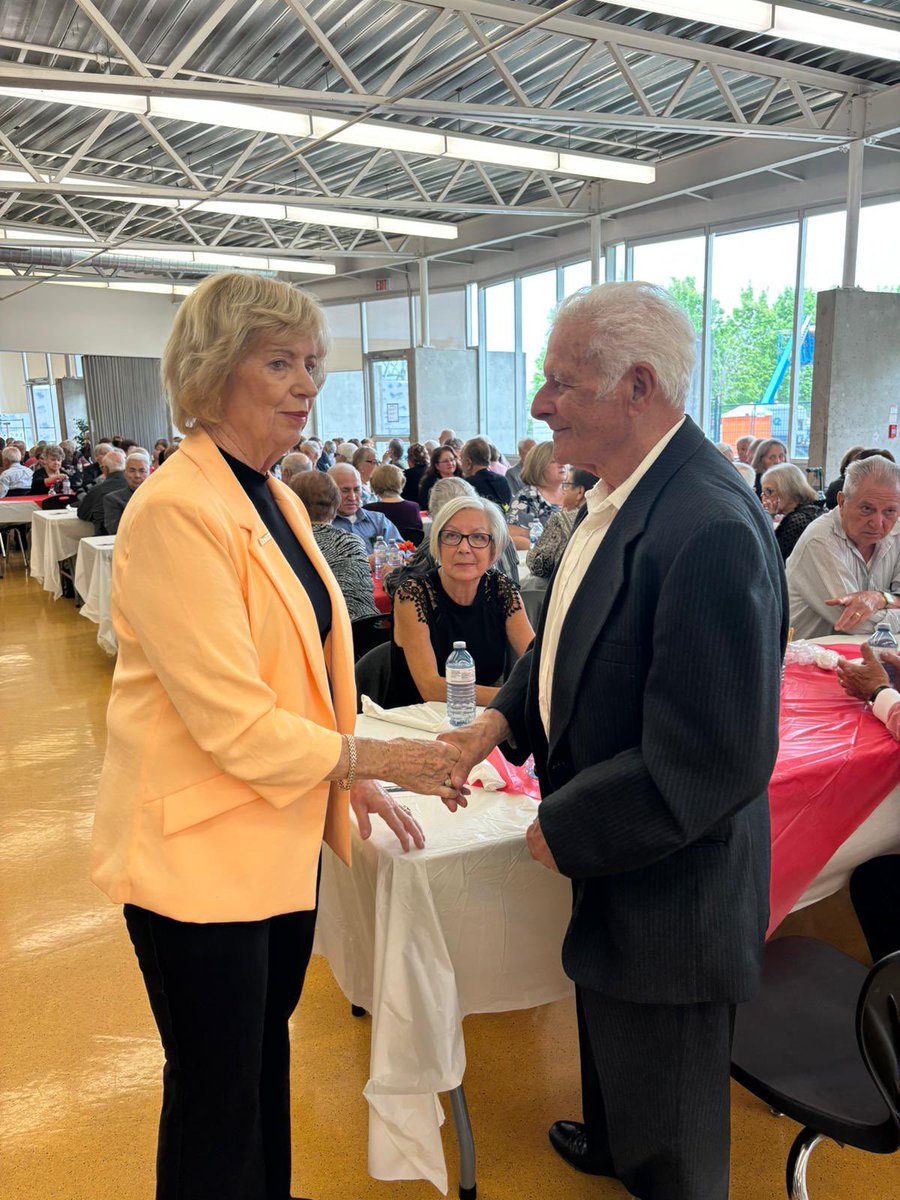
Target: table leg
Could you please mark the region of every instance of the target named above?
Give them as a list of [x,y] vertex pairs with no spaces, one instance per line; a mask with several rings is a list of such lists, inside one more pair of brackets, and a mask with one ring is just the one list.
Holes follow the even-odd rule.
[[459,1182],[458,1193],[461,1200],[476,1200],[477,1191],[475,1175],[475,1151],[473,1134],[462,1083],[448,1093],[449,1095],[459,1149]]

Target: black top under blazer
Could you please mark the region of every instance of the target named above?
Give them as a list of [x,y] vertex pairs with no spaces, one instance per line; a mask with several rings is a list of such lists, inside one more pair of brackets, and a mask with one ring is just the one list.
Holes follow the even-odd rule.
[[744,1001],[756,990],[767,919],[770,846],[767,786],[777,754],[780,675],[789,617],[784,570],[767,513],[733,469],[689,417],[616,514],[565,617],[554,675],[549,746],[538,710],[539,668],[548,598],[534,643],[492,704],[510,723],[513,741],[503,749],[518,763],[533,752],[544,798],[539,811],[541,829],[562,873],[573,880],[573,911],[563,947],[563,968],[577,984],[623,1001],[677,1004]]

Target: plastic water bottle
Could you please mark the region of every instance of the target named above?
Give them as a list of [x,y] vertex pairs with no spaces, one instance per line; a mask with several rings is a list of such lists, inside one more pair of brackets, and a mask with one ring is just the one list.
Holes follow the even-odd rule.
[[886,649],[897,652],[898,642],[888,623],[878,623],[873,633],[867,641],[878,659],[882,661],[882,665],[888,675],[892,688],[897,686],[896,668],[891,664],[883,661],[881,651]]
[[474,660],[467,650],[465,641],[456,641],[446,663],[446,700],[448,721],[452,727],[460,727],[474,722],[476,715],[476,674]]
[[374,573],[377,580],[382,580],[384,564],[387,560],[388,550],[387,544],[383,536],[379,535],[375,540],[373,547],[374,565]]
[[530,545],[533,550],[543,533],[543,524],[536,518],[531,524],[529,528],[529,535]]
[[393,538],[388,541],[387,546],[386,562],[388,570],[392,570],[403,566],[403,557],[399,547],[399,542]]

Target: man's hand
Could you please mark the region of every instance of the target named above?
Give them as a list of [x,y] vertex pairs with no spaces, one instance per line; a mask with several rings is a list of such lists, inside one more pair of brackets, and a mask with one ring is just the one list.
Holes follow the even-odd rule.
[[538,817],[536,817],[526,832],[526,837],[529,850],[533,859],[550,870],[559,873],[559,869],[542,832]]
[[371,814],[377,814],[394,833],[404,852],[410,849],[411,844],[421,850],[425,844],[425,834],[409,809],[399,804],[373,781],[360,781],[351,788],[350,802],[357,820],[361,837],[365,840],[371,836]]
[[[509,735],[510,729],[504,717],[497,710],[488,709],[473,724],[439,734],[438,739],[458,748],[459,757],[452,769],[450,777],[453,787],[459,792],[464,788],[470,772],[478,764],[502,741]],[[465,798],[461,796],[459,801],[444,799],[449,811],[456,811],[457,803],[466,805]]]
[[[863,659],[862,663],[852,662],[841,658],[836,669],[838,680],[842,688],[851,696],[866,701],[879,686],[890,686],[890,680],[883,666],[868,644],[863,644],[861,648]],[[895,653],[889,651],[884,652],[885,660],[896,666],[900,666],[900,657]]]
[[876,612],[886,607],[884,596],[880,591],[860,591],[843,596],[825,600],[826,604],[832,606],[843,606],[844,610],[835,623],[834,628],[836,633],[846,632],[855,628],[862,622],[868,619]]

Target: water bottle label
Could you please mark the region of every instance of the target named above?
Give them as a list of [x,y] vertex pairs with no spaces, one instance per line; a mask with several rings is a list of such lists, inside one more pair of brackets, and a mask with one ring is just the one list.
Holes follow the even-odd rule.
[[476,672],[474,666],[470,667],[462,667],[448,666],[446,669],[446,680],[448,684],[461,684],[465,685],[474,684]]

